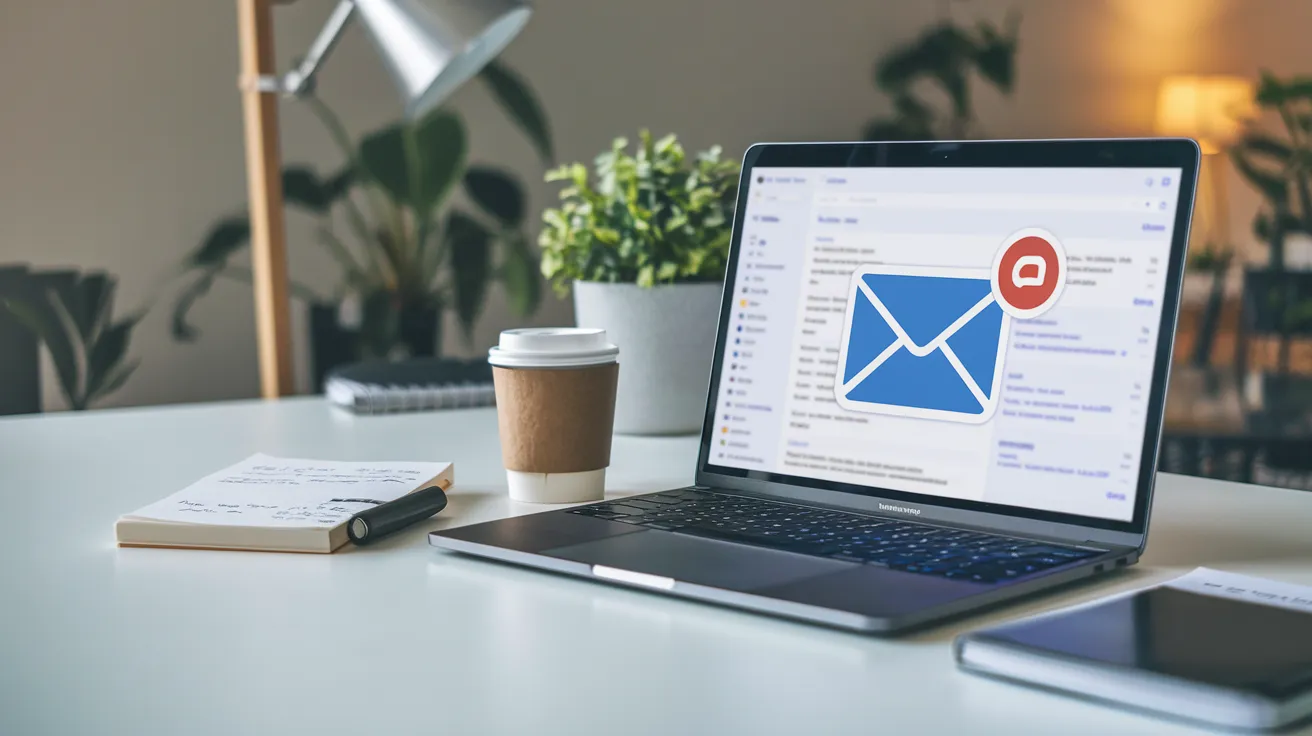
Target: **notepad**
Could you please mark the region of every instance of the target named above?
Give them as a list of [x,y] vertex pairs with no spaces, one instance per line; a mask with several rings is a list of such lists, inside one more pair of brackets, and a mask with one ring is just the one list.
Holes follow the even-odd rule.
[[351,462],[281,458],[258,454],[217,472],[168,497],[119,518],[114,528],[119,546],[196,548],[329,553],[347,543],[346,522],[356,513],[434,484],[448,490],[455,478],[451,462]]

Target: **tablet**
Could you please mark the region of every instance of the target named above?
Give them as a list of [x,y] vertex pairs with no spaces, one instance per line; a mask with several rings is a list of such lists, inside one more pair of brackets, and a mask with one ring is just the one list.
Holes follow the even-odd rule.
[[[962,669],[1228,728],[1275,729],[1312,716],[1312,591],[1246,577],[1199,570],[1179,582],[966,635],[957,640],[957,658]],[[1211,573],[1210,583],[1198,584],[1201,572]]]

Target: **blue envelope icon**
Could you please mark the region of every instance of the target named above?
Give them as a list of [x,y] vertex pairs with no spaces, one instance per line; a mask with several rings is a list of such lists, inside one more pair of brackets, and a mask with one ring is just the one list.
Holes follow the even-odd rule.
[[990,269],[914,266],[869,265],[858,268],[851,280],[834,393],[839,406],[851,411],[979,424],[989,420],[996,409],[1011,318],[996,303],[990,283]]

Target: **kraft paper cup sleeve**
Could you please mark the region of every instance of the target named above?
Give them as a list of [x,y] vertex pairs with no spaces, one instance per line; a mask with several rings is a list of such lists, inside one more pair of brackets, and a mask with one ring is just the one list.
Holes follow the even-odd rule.
[[619,367],[618,362],[600,365],[566,368],[507,368],[494,366],[493,371],[503,463],[507,470],[538,473],[570,473],[607,468],[610,462],[615,398]]

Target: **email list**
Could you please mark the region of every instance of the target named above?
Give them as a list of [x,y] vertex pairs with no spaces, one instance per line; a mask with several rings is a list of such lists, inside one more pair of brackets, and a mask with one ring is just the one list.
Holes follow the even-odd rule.
[[733,389],[752,392],[750,403],[769,411],[725,412],[725,464],[925,495],[1006,504],[1124,521],[1131,516],[1170,245],[1171,185],[1156,186],[1151,200],[1139,189],[1145,180],[1178,182],[1178,172],[1152,170],[808,169],[803,176],[782,168],[754,185],[774,195],[750,197],[743,236],[768,243],[749,257],[769,260],[768,268],[740,261],[733,283],[756,287],[751,278],[766,279],[769,289],[737,318],[743,329],[754,325],[752,358],[734,371]]

